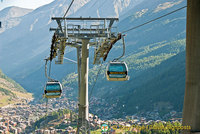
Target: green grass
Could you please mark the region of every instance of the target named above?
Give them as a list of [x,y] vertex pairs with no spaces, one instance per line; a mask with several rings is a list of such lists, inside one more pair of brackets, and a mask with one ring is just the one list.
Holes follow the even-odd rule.
[[14,93],[6,89],[2,88],[0,88],[0,92],[1,92],[7,96],[16,96]]
[[0,69],[0,78],[2,78],[13,84],[15,89],[20,92],[26,93],[26,90],[21,86],[13,80],[8,77],[4,74],[3,73]]

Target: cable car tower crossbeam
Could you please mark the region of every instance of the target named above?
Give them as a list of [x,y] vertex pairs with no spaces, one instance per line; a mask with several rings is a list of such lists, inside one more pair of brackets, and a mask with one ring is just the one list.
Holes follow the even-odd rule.
[[[87,134],[90,133],[89,120],[89,113],[88,90],[88,80],[89,60],[89,48],[90,46],[95,47],[94,61],[93,64],[99,64],[100,62],[100,58],[104,58],[106,53],[107,55],[111,48],[110,45],[113,45],[113,41],[118,40],[118,35],[116,32],[112,32],[113,25],[115,21],[118,21],[118,18],[90,18],[92,17],[85,18],[79,17],[81,18],[71,18],[53,17],[52,20],[54,20],[58,23],[58,28],[50,28],[50,31],[55,31],[58,47],[56,48],[61,49],[66,49],[58,46],[63,45],[63,43],[61,42],[65,41],[65,46],[75,47],[77,48],[78,72],[79,96],[78,94],[79,102],[79,112],[77,133]],[[64,55],[64,53],[60,54],[58,53],[60,52],[64,52],[64,50],[57,50],[56,56],[57,55]],[[58,63],[62,64],[63,62],[62,63],[63,57]]]

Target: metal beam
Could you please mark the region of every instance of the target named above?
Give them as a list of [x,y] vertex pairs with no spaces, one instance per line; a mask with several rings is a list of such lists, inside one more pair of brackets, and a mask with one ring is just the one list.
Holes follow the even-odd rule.
[[89,17],[85,18],[79,17],[80,18],[76,17],[78,18],[73,17],[75,18],[65,17],[67,18],[59,17],[52,17],[52,20],[112,20],[117,21],[120,19],[116,18],[91,18]]
[[81,46],[75,48],[77,48],[77,61],[78,75],[78,99],[80,105],[80,97],[81,83],[81,57],[82,59],[81,54]]
[[[97,34],[83,33],[75,33],[77,34],[70,33],[72,34],[68,33],[68,37],[71,38],[85,39],[98,38],[107,38],[107,34]],[[114,36],[111,38],[116,38]]]
[[[83,28],[79,29],[75,28],[74,29],[70,28],[67,29],[68,33],[70,31],[92,31],[93,32],[102,30],[100,31],[107,31],[107,29],[97,29]],[[59,30],[61,29],[54,28],[50,28],[50,31],[54,31]]]
[[61,32],[63,33],[63,31],[61,23],[59,19],[56,20],[56,21],[59,27]]
[[111,20],[109,24],[109,28],[111,28],[114,22],[114,20]]

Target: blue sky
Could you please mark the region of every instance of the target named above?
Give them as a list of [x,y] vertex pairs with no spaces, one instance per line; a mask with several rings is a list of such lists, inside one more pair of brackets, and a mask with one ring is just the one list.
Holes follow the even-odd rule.
[[34,9],[41,6],[49,3],[55,0],[0,0],[0,10],[1,10],[7,7],[12,6],[16,6],[26,8]]

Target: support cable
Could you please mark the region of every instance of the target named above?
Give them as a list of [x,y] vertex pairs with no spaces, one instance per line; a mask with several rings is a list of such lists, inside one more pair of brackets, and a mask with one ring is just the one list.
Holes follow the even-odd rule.
[[45,65],[45,75],[48,80],[54,81],[55,80],[51,78],[50,75],[51,66],[51,62],[50,61],[49,71],[49,75],[47,75],[47,67],[48,59],[44,59],[46,60]]
[[63,58],[73,63],[77,64],[77,61],[64,57]]
[[124,36],[126,35],[122,35],[123,48],[123,52],[121,56],[117,58],[116,58],[112,61],[117,61],[122,58],[125,54],[125,43]]
[[103,63],[102,61],[100,67],[96,76],[96,78],[90,92],[89,97],[89,103],[91,101],[92,93],[93,95],[94,88],[98,79],[98,77],[100,73],[102,68]]
[[50,60],[49,69],[49,78],[51,74],[51,62]]
[[[69,11],[74,1],[75,0],[72,0],[70,4],[63,17],[64,21],[65,25],[66,24],[65,19],[64,19]],[[59,27],[58,25],[56,32],[58,31]],[[60,30],[62,31],[62,28],[60,26],[61,29]],[[61,22],[63,21],[62,19]]]
[[72,5],[74,1],[75,0],[72,0],[72,1],[69,6],[63,17],[64,18],[65,18],[68,12]]
[[177,9],[173,11],[168,13],[156,18],[151,20],[139,25],[126,30],[121,33],[126,33],[133,30],[145,25],[155,21],[169,15],[174,13],[187,7],[188,6],[184,6],[182,7]]
[[[123,34],[131,31],[138,28],[150,23],[162,18],[169,15],[174,13],[187,7],[188,6],[184,6],[182,7],[181,7],[175,10],[161,16],[151,20],[144,23],[131,28],[123,31],[120,33],[124,33]],[[111,42],[111,43],[110,47],[108,51],[103,58],[104,62],[107,58],[108,54],[112,48],[113,46],[113,44],[114,44],[123,37],[120,37],[123,35],[119,34],[117,39],[115,40],[113,41],[115,42]]]

